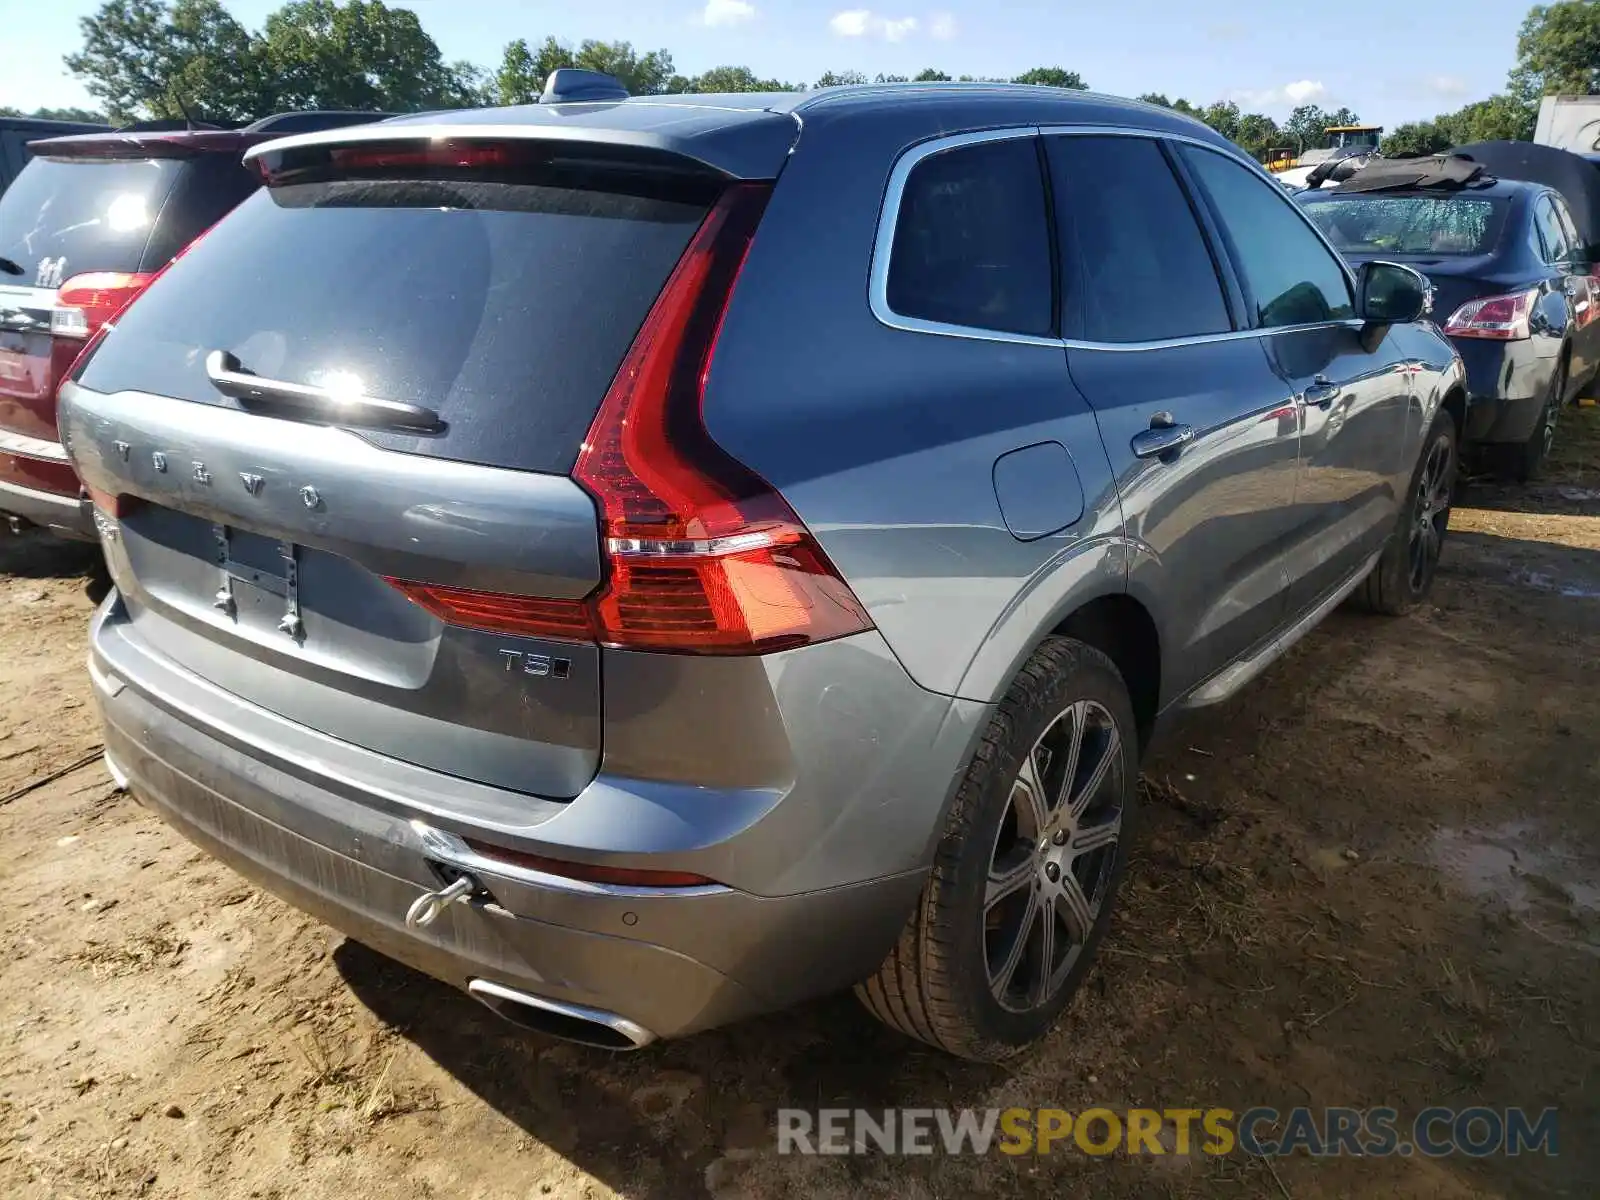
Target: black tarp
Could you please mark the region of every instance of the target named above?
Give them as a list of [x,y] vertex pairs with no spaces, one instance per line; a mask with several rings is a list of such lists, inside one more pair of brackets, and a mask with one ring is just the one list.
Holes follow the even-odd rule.
[[1499,178],[1536,182],[1556,190],[1566,200],[1581,237],[1589,249],[1588,258],[1600,261],[1600,168],[1578,155],[1558,148],[1520,141],[1486,141],[1458,147],[1451,153],[1469,156]]
[[1386,158],[1374,156],[1345,178],[1337,170],[1332,177],[1338,181],[1338,192],[1364,192],[1413,189],[1459,189],[1476,183],[1489,181],[1485,177],[1493,174],[1486,165],[1450,155],[1434,155],[1409,158]]

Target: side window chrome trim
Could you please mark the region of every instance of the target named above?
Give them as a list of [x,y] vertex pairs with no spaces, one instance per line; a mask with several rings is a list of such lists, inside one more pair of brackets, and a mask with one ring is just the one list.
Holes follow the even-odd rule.
[[922,142],[905,151],[896,162],[889,179],[880,213],[869,278],[869,302],[875,318],[884,326],[905,331],[1024,345],[1061,347],[1060,339],[944,323],[901,315],[891,308],[887,294],[892,252],[904,191],[910,175],[921,163],[940,153],[981,144],[1036,138],[1039,131],[1037,126],[1029,125],[955,134]]
[[[887,291],[891,255],[902,200],[908,178],[918,164],[939,153],[971,145],[1044,136],[1119,136],[1188,143],[1260,169],[1252,159],[1200,138],[1162,130],[1112,126],[1045,126],[1029,125],[969,132],[933,138],[906,149],[893,166],[880,210],[869,277],[869,305],[876,320],[886,327],[900,331],[991,342],[1062,349],[1132,352],[1250,339],[1324,328],[1361,328],[1364,323],[1356,319],[1267,328],[1255,328],[1142,343],[1115,343],[1045,337],[937,322],[899,315],[889,305]],[[1343,260],[1323,234],[1302,212],[1301,217],[1332,255],[1349,282],[1354,298],[1354,278]]]

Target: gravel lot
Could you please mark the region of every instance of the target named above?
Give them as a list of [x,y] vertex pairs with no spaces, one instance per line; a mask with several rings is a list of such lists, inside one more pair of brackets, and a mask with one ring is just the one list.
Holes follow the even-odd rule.
[[[1056,1034],[1037,1052],[1004,1068],[971,1067],[931,1054],[878,1028],[847,996],[624,1058],[536,1039],[505,1026],[464,996],[386,961],[244,883],[110,787],[83,669],[90,557],[34,536],[0,538],[0,1195],[6,1197],[759,1197],[801,1197],[1140,1196],[1593,1196],[1600,1170],[1600,890],[1600,409],[1569,412],[1557,463],[1534,489],[1467,488],[1431,608],[1398,622],[1340,612],[1238,700],[1184,722],[1147,765],[1147,813],[1124,906],[1097,971]],[[772,1128],[777,1107],[1385,1105],[1410,1113],[1430,1104],[1560,1106],[1558,1157],[1483,1160],[1167,1158],[778,1158]]]

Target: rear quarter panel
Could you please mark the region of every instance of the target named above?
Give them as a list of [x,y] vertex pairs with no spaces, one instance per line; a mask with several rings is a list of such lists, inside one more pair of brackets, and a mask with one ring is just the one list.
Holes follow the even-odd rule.
[[[1094,415],[1071,383],[1061,348],[908,332],[880,324],[869,308],[869,277],[878,217],[891,167],[903,148],[949,129],[927,128],[924,113],[897,118],[882,113],[806,116],[806,133],[778,183],[726,318],[706,393],[705,420],[714,439],[780,490],[833,559],[912,678],[926,689],[986,702],[1002,696],[1022,659],[1066,612],[1093,595],[1124,591],[1126,570],[1120,511]],[[1068,448],[1084,498],[1077,523],[1052,535],[1022,542],[1007,528],[995,493],[994,463],[1010,451],[1052,440]]]

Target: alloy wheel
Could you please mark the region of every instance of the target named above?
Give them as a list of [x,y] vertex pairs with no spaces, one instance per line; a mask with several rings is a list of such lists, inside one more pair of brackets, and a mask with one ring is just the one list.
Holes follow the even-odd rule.
[[1017,1013],[1039,1009],[1056,996],[1084,950],[1111,890],[1123,827],[1124,763],[1121,733],[1109,710],[1087,699],[1070,705],[1048,725],[1025,757],[1013,785],[991,856],[984,900],[984,941],[990,991],[1003,1008]]
[[1414,594],[1423,591],[1437,564],[1448,523],[1454,479],[1454,453],[1451,439],[1441,436],[1434,441],[1419,480],[1410,537],[1410,582]]

